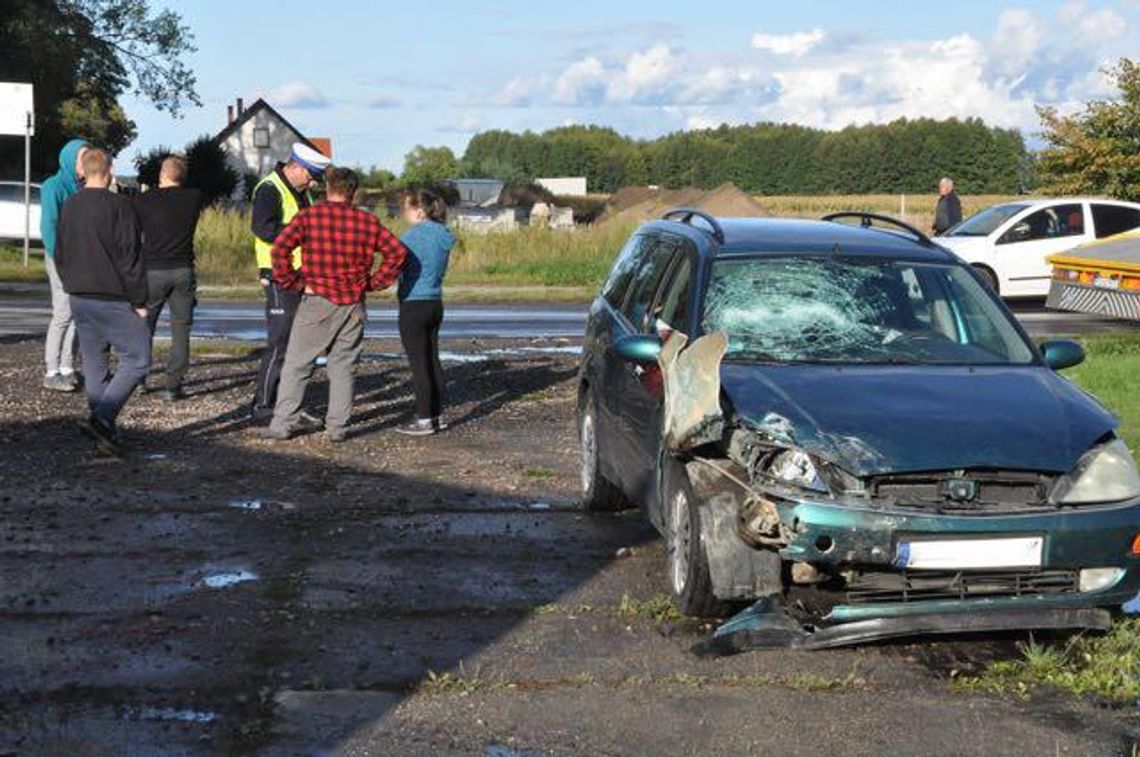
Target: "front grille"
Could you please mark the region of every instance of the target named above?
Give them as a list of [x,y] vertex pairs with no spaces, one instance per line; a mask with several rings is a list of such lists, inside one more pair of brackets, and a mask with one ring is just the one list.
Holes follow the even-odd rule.
[[[988,514],[1051,509],[1048,498],[1051,481],[1049,477],[1033,473],[1015,472],[970,472],[966,471],[881,476],[871,478],[867,483],[868,492],[872,498],[886,505],[958,514]],[[965,482],[974,488],[974,496],[965,500],[955,500],[951,494],[954,482]]]
[[1079,577],[1077,571],[991,571],[987,572],[919,571],[892,573],[861,573],[849,579],[847,585],[847,601],[851,604],[894,603],[939,600],[959,600],[991,597],[1016,597],[1034,595],[1058,595],[1079,592]]

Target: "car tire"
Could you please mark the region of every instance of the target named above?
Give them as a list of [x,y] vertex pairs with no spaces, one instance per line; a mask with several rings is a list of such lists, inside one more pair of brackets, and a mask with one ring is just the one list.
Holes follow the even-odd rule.
[[701,511],[687,473],[681,464],[671,460],[666,462],[662,492],[667,552],[667,577],[674,603],[681,614],[693,617],[722,617],[729,611],[729,603],[718,599],[713,591],[708,561],[701,534]]
[[996,274],[988,267],[980,265],[974,265],[973,268],[985,284],[996,294],[1000,295],[1000,289],[998,280]]
[[601,472],[597,428],[597,416],[595,400],[591,391],[585,390],[579,405],[580,472],[582,491],[581,508],[588,511],[612,511],[625,509],[628,504],[620,489],[606,478]]

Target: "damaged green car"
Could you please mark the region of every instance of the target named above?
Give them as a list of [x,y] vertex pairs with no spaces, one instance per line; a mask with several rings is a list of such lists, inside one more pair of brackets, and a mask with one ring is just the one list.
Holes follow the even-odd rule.
[[818,221],[713,218],[694,210],[678,210],[640,229],[625,247],[590,313],[580,373],[579,422],[584,503],[593,509],[640,505],[668,541],[668,585],[681,612],[717,617],[747,601],[752,606],[718,629],[716,642],[729,649],[768,644],[825,647],[895,636],[1037,628],[1108,628],[1114,609],[1140,592],[1140,478],[1131,454],[1115,433],[1115,417],[1056,371],[1083,360],[1080,344],[1063,340],[1036,345],[971,268],[910,226],[869,214],[843,214]]

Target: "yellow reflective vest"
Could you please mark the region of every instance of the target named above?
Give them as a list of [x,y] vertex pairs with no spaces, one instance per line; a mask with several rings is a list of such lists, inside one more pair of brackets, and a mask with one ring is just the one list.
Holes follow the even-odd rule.
[[[282,226],[288,225],[301,209],[296,196],[277,170],[273,170],[255,186],[252,197],[256,197],[257,192],[264,184],[269,183],[275,187],[281,199],[282,209]],[[254,248],[257,268],[262,269],[272,268],[271,251],[274,244],[264,241],[254,234]],[[294,270],[301,267],[301,247],[292,250],[292,263]]]

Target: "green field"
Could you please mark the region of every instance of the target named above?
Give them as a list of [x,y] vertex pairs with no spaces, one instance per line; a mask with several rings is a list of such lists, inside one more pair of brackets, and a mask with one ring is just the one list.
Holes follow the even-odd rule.
[[0,244],[0,281],[14,281],[18,282],[37,281],[46,281],[41,248],[32,248],[28,267],[23,266],[23,255],[22,246]]

